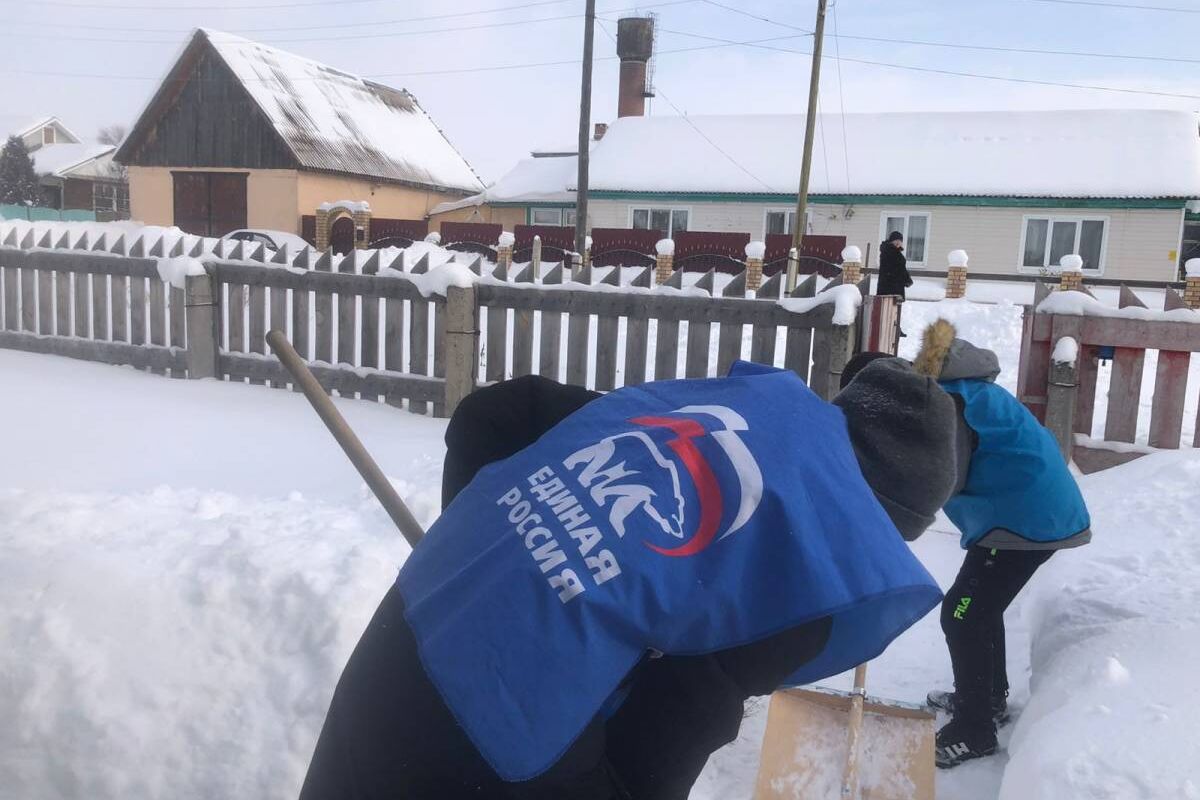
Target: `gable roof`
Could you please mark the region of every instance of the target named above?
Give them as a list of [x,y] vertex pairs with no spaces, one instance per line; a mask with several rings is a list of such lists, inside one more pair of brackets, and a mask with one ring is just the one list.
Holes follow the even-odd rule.
[[[66,177],[68,173],[78,169],[86,164],[110,155],[116,148],[111,145],[88,143],[63,143],[46,145],[30,153],[36,172],[40,175],[52,175],[56,177]],[[80,177],[100,177],[97,175],[85,175]]]
[[[1137,198],[1200,198],[1200,134],[1195,113],[1157,110],[1096,110],[1092,111],[902,113],[821,115],[816,131],[810,194]],[[615,120],[592,151],[589,182],[593,191],[705,193],[796,194],[806,119],[801,115],[713,116],[626,117]]]
[[135,151],[166,107],[157,101],[167,95],[167,85],[187,79],[179,73],[193,47],[211,47],[263,114],[301,168],[358,175],[425,186],[473,192],[483,189],[482,182],[410,93],[379,84],[290,53],[226,33],[201,29],[195,35],[116,155],[119,162]]
[[430,210],[431,215],[489,203],[575,203],[575,192],[566,187],[576,182],[578,159],[575,154],[563,156],[535,157],[520,160],[511,170],[482,192],[461,200],[441,203]]
[[23,138],[44,127],[52,125],[56,127],[73,143],[80,143],[79,137],[62,123],[56,116],[51,115],[33,118],[14,115],[0,114],[0,133],[5,138],[12,136]]

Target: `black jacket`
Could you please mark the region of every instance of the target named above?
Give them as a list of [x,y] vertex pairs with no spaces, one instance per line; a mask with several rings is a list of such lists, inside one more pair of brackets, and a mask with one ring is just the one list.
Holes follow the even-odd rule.
[[[627,698],[611,719],[595,718],[549,772],[520,784],[504,784],[471,744],[423,670],[412,633],[404,619],[402,598],[393,586],[354,651],[339,682],[301,794],[301,800],[456,800],[462,798],[609,800],[685,800],[711,753],[737,737],[746,698],[769,693],[797,668],[820,653],[828,638],[831,622],[825,617],[752,644],[703,656],[645,658],[626,680]],[[482,466],[518,452],[599,394],[534,376],[503,382],[472,393],[457,409],[446,431],[447,452],[443,482],[443,504],[452,500]]]
[[879,275],[876,291],[876,295],[897,295],[904,299],[906,287],[911,286],[913,282],[906,265],[907,261],[902,251],[889,242],[884,242],[880,244]]

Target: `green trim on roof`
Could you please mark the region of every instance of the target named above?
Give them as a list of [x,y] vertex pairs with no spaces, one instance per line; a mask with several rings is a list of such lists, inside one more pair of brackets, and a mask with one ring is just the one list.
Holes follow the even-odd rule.
[[[809,202],[814,204],[853,205],[925,205],[991,207],[1057,208],[1150,209],[1183,209],[1188,201],[1184,198],[1066,198],[948,195],[836,195],[814,194],[809,196]],[[588,193],[592,199],[679,202],[739,202],[795,204],[796,194],[776,193],[642,192],[594,190]]]
[[1200,212],[1191,212],[1185,211],[1185,220],[1192,222],[1200,222]]
[[522,202],[504,201],[502,202],[487,202],[483,204],[494,207],[554,208],[574,208],[577,204],[573,202]]

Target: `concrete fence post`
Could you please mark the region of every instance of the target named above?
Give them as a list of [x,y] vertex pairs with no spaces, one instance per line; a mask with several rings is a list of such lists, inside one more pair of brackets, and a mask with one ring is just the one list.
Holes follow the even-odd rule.
[[1074,421],[1078,390],[1078,345],[1075,339],[1063,336],[1056,344],[1052,353],[1049,375],[1047,404],[1044,425],[1053,435],[1065,460],[1070,463],[1072,456],[1074,429]]
[[946,283],[946,299],[960,299],[965,297],[968,277],[968,254],[963,250],[952,250],[948,256],[948,269]]
[[746,271],[746,290],[751,291],[757,291],[761,286],[763,274],[763,265],[765,254],[765,243],[761,241],[752,241],[745,246],[746,259],[745,263]]
[[541,276],[542,252],[542,243],[540,235],[535,235],[533,239],[531,253],[532,276],[535,278]]
[[449,286],[447,290],[446,306],[445,349],[446,364],[445,377],[445,415],[450,416],[464,398],[474,391],[479,367],[479,345],[478,314],[474,287]]
[[219,373],[220,321],[219,287],[211,274],[186,276],[185,297],[187,344],[186,361],[188,377],[192,379],[217,377]]
[[1059,291],[1081,291],[1083,287],[1082,275],[1083,263],[1081,256],[1073,254],[1061,257],[1060,265],[1061,269]]
[[846,364],[852,356],[857,333],[856,324],[846,325],[833,324],[830,329],[829,342],[830,351],[829,366],[829,377],[825,389],[825,400],[830,401],[835,397],[840,390],[840,382]]
[[593,241],[591,236],[585,236],[584,247],[584,251],[582,255],[582,262],[585,267],[590,267],[592,260],[592,247]]
[[661,285],[666,283],[671,277],[674,269],[673,264],[675,246],[673,240],[669,239],[662,239],[656,243],[656,284]]

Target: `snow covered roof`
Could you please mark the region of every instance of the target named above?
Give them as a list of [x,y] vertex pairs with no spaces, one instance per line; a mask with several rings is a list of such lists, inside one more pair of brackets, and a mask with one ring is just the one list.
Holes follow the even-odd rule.
[[526,158],[520,161],[507,173],[481,193],[457,201],[442,203],[434,207],[430,213],[435,214],[491,203],[574,203],[575,193],[567,188],[576,181],[578,160],[577,156],[571,156]]
[[[1164,110],[1092,110],[1088,111],[906,113],[850,114],[841,115],[821,115],[815,140],[811,189],[812,194],[1144,198],[1200,198],[1200,136],[1195,113]],[[600,191],[732,193],[796,193],[805,123],[800,115],[700,116],[623,117],[612,122],[604,138],[591,149],[590,188]]]
[[55,116],[51,115],[33,117],[0,113],[0,133],[5,139],[12,135],[23,138],[47,126],[55,126],[64,138],[68,139],[72,142],[78,143],[80,139]]
[[332,67],[227,33],[201,29],[196,35],[207,39],[267,117],[303,168],[358,174],[447,188],[477,191],[484,186],[467,162],[454,148],[411,94],[360,78]]
[[[117,149],[111,145],[88,143],[65,143],[45,145],[30,153],[36,172],[40,175],[53,175],[57,177],[65,177],[67,173],[83,166],[89,162],[106,157],[111,161],[111,154]],[[95,174],[87,177],[97,177]]]

